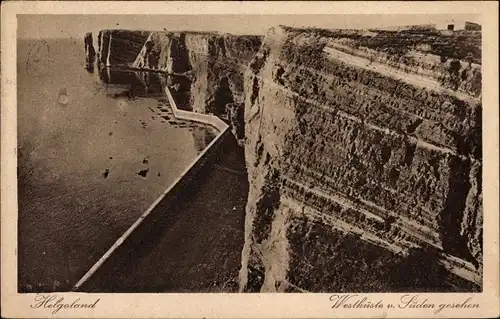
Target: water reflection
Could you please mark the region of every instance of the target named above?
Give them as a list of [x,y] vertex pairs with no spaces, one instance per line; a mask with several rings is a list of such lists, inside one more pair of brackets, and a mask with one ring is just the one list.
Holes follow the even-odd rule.
[[164,97],[164,87],[168,86],[178,108],[184,110],[192,110],[191,103],[191,88],[192,82],[189,78],[184,76],[170,75],[158,72],[138,71],[122,69],[116,69],[107,67],[103,67],[97,61],[99,77],[102,82],[109,85],[113,85],[113,89],[109,90],[109,97],[116,97],[114,98],[124,97],[133,100],[139,97],[147,97],[160,98]]
[[139,97],[161,97],[164,95],[163,88],[166,82],[163,74],[159,73],[143,72],[137,71],[112,69],[108,67],[105,67],[99,70],[99,77],[104,84],[113,85],[114,90],[108,90],[109,95],[108,96],[116,98],[121,97],[127,97],[128,99],[133,100]]
[[216,135],[216,131],[211,127],[199,123],[176,119],[173,114],[171,107],[168,101],[165,97],[164,87],[168,86],[170,90],[178,108],[186,110],[191,110],[190,106],[191,82],[187,77],[168,75],[164,73],[118,69],[104,67],[98,69],[100,80],[107,85],[106,94],[110,98],[134,100],[141,98],[153,98],[157,100],[157,105],[148,107],[151,112],[160,119],[161,123],[165,123],[172,127],[183,129],[187,129],[192,133],[196,150],[200,152],[209,144]]

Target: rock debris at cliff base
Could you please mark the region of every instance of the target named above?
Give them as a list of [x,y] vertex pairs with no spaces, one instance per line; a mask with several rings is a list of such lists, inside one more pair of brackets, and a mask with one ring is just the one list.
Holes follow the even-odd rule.
[[246,212],[245,244],[242,248],[242,267],[240,271],[240,291],[283,291],[287,292],[480,291],[482,287],[482,170],[481,33],[473,31],[442,32],[438,30],[414,29],[400,31],[295,29],[281,26],[270,29],[264,37],[223,35],[210,33],[103,30],[98,35],[98,59],[102,64],[182,74],[187,80],[182,83],[170,83],[188,93],[184,96],[186,108],[196,112],[216,114],[231,124],[233,133],[244,147],[249,184]]

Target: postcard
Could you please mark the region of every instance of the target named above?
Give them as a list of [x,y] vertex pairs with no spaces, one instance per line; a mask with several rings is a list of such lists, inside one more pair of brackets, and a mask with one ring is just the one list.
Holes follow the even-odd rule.
[[2,2],[1,218],[2,288],[2,317],[11,318],[432,318],[478,318],[499,316],[499,261],[498,3],[490,2],[38,2]]

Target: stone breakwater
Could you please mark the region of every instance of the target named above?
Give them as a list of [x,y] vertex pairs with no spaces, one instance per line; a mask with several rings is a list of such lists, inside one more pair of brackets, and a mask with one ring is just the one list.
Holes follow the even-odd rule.
[[481,59],[481,34],[477,32],[442,33],[435,30],[382,31],[295,29],[280,26],[269,30],[265,37],[183,32],[179,33],[113,30],[100,31],[98,38],[99,61],[105,65],[163,71],[184,75],[190,79],[190,108],[197,112],[228,116],[237,135],[243,140],[250,187],[246,211],[245,244],[242,250],[240,291],[338,291],[479,291],[482,285],[482,240]]

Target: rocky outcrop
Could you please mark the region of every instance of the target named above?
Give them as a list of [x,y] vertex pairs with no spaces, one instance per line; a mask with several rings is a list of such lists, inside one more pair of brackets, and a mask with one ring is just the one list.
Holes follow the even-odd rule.
[[249,63],[259,48],[261,43],[261,37],[255,36],[213,35],[208,35],[188,34],[186,37],[186,43],[190,53],[190,59],[193,70],[193,83],[192,90],[198,94],[192,94],[192,106],[195,111],[220,115],[224,114],[226,110],[225,106],[229,103],[243,103],[245,94],[244,90],[243,81],[244,73]]
[[244,141],[245,134],[244,125],[244,103],[230,103],[226,105],[226,115],[230,124],[232,131],[233,135],[240,141]]
[[190,82],[190,101],[184,107],[198,112],[215,114],[223,116],[226,112],[226,105],[230,103],[238,103],[242,105],[244,100],[243,79],[244,72],[246,67],[260,47],[262,37],[256,36],[239,36],[213,33],[189,32],[175,32],[112,30],[104,30],[99,33],[99,59],[104,65],[165,72],[185,76]]
[[93,72],[94,68],[94,64],[96,56],[96,52],[93,45],[93,40],[92,33],[90,32],[85,34],[84,41],[86,60],[86,67],[89,72]]
[[241,291],[441,291],[480,290],[482,277],[481,136],[481,101],[480,34],[472,32],[445,34],[435,31],[400,31],[311,30],[276,27],[268,32],[245,77],[245,152],[250,185],[246,221],[246,242],[242,254]]
[[151,32],[149,31],[110,30],[103,30],[99,32],[98,39],[98,44],[99,60],[104,66],[125,67],[130,67],[143,47]]

